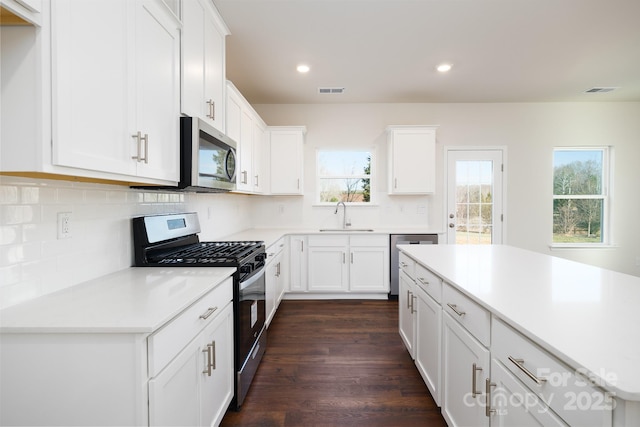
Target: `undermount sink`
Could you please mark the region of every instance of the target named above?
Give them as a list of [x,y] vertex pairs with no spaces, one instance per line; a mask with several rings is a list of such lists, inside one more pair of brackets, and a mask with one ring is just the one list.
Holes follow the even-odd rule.
[[340,228],[332,228],[330,229],[321,229],[318,231],[323,232],[372,232],[375,230],[371,229],[367,229],[347,228],[346,229]]

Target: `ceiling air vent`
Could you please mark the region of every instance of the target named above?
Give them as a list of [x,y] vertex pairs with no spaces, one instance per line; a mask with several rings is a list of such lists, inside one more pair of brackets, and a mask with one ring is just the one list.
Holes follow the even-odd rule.
[[344,87],[322,87],[318,88],[318,93],[321,94],[340,94],[344,93],[345,89]]
[[585,91],[585,93],[604,93],[613,91],[618,88],[616,87],[595,87]]

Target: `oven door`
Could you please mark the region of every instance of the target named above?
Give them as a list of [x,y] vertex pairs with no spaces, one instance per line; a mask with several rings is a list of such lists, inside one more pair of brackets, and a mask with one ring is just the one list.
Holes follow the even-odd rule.
[[238,329],[237,333],[238,343],[238,355],[239,366],[242,367],[247,359],[265,324],[265,268],[262,264],[258,269],[254,271],[251,275],[241,280],[239,284],[238,307]]

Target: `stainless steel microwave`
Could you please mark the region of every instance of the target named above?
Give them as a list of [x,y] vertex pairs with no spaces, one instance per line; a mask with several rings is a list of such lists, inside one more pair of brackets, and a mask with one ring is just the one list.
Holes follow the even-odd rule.
[[180,117],[180,179],[177,186],[136,186],[132,188],[167,191],[222,192],[236,190],[236,152],[237,146],[236,142],[204,121],[195,117]]
[[200,119],[193,117],[180,117],[180,181],[177,188],[199,192],[220,192],[236,190],[236,142]]

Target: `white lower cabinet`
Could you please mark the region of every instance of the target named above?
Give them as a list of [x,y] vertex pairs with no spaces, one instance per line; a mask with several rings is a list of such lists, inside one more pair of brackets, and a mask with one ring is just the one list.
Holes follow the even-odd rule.
[[[0,334],[0,394],[0,425],[110,425],[145,426],[149,425],[214,426],[219,425],[233,397],[234,385],[232,278],[228,277],[178,314],[167,310],[171,318],[163,324],[149,324],[143,314],[132,333],[129,326],[109,327],[109,330],[83,331],[84,325],[75,319],[90,318],[93,310],[99,313],[102,307],[81,306],[88,302],[78,290],[79,311],[87,315],[77,315],[60,330],[36,332],[16,332]],[[155,311],[144,306],[148,301],[135,301],[135,296],[126,294],[127,302],[140,307],[139,311],[145,313]],[[188,285],[176,279],[174,286],[177,294]],[[173,305],[162,298],[154,298],[154,302],[161,307]],[[141,282],[138,287],[153,287],[152,283]],[[154,328],[152,334],[140,329]]]
[[436,404],[441,407],[441,343],[442,321],[442,309],[440,304],[435,300],[422,288],[421,284],[416,284],[415,289],[417,308],[415,354],[415,363],[431,394]]
[[414,291],[415,283],[405,271],[401,270],[399,278],[399,294],[398,298],[399,310],[399,333],[412,359],[415,359],[415,341],[416,337],[415,333],[416,329],[415,302]]
[[388,235],[357,236],[345,234],[335,235],[308,235],[308,291],[323,293],[370,293],[387,294],[389,290],[389,248]]
[[307,250],[308,252],[307,237],[304,235],[291,235],[289,238],[289,259],[290,263],[289,278],[289,292],[295,293],[306,292],[308,287],[307,264]]
[[232,305],[228,304],[204,330],[157,376],[149,381],[149,425],[189,425],[214,426],[220,423],[233,396],[233,314]]
[[488,350],[453,318],[448,313],[444,313],[443,346],[443,398],[442,413],[449,426],[489,426],[489,418],[485,414],[486,404],[484,389],[485,379],[489,377],[490,361],[490,354]]
[[286,278],[285,247],[285,238],[283,237],[266,249],[267,255],[265,282],[266,290],[265,294],[266,326],[269,326],[274,316],[278,306],[284,294],[287,277]]

